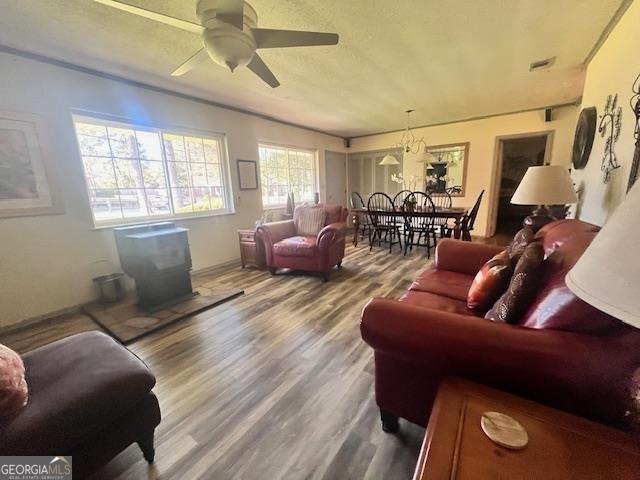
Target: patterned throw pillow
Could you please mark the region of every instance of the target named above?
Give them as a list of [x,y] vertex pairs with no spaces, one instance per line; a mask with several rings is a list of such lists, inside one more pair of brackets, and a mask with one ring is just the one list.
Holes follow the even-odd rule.
[[507,291],[503,294],[485,316],[485,318],[495,321],[500,321],[513,324],[518,322],[523,314],[530,306],[535,296],[542,271],[542,265],[544,258],[544,250],[543,245],[537,242],[532,242],[525,249],[517,263]]
[[28,390],[25,378],[25,370],[23,362],[19,355],[14,351],[0,343],[0,418],[6,418],[16,413],[27,404],[28,396]]
[[506,289],[508,285],[512,272],[511,261],[506,250],[499,253],[483,265],[476,275],[469,290],[467,300],[467,307],[472,310],[485,311],[492,306],[495,302]]
[[325,210],[323,206],[315,206],[311,207],[301,206],[297,208],[296,216],[294,215],[297,233],[300,236],[317,236],[325,225]]
[[527,246],[533,241],[535,235],[532,229],[525,227],[518,231],[509,245],[506,250],[514,265],[516,264]]

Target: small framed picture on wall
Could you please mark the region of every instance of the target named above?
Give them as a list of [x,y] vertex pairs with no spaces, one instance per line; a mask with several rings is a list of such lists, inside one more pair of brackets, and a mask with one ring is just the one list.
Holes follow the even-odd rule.
[[257,169],[257,162],[250,160],[241,160],[237,160],[237,165],[239,181],[240,190],[254,190],[258,188]]

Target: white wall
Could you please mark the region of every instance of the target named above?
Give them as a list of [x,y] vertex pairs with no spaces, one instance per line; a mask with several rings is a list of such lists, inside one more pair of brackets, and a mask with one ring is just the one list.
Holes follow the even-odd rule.
[[588,66],[585,82],[582,107],[596,106],[599,116],[603,113],[607,96],[618,93],[618,103],[623,109],[621,134],[614,148],[621,167],[612,173],[612,178],[608,184],[604,184],[602,179],[601,164],[606,139],[601,138],[597,131],[589,161],[584,169],[574,171],[572,175],[576,183],[582,187],[583,191],[581,203],[578,213],[581,219],[601,226],[624,198],[635,147],[634,132],[635,118],[629,104],[632,93],[631,86],[640,73],[640,56],[637,49],[640,44],[640,2],[633,2]]
[[[497,137],[530,133],[553,131],[553,140],[550,159],[551,163],[569,165],[571,160],[571,150],[576,119],[577,109],[571,106],[554,109],[553,115],[554,121],[544,122],[544,110],[526,112],[416,129],[414,131],[417,138],[423,137],[428,145],[437,145],[470,142],[465,190],[465,197],[454,197],[453,201],[456,206],[472,207],[479,193],[484,189],[485,193],[477,219],[474,234],[481,236],[486,234],[489,221],[489,202],[493,197],[493,180],[495,172]],[[352,139],[350,151],[355,152],[388,148],[400,140],[401,132],[396,132]],[[411,160],[410,156],[405,158],[404,169],[405,175],[420,174],[422,167]]]
[[258,141],[304,146],[318,150],[321,199],[324,199],[324,150],[344,151],[342,139],[258,118],[254,116],[208,105],[7,54],[0,53],[0,109],[42,115],[47,123],[53,164],[60,178],[66,214],[45,216],[0,219],[0,327],[90,301],[95,295],[91,279],[111,265],[111,269],[119,267],[111,229],[94,230],[70,113],[70,109],[81,109],[128,119],[143,118],[161,124],[226,133],[236,210],[236,214],[180,221],[179,224],[188,228],[194,269],[198,270],[233,260],[239,257],[236,229],[250,227],[261,214],[260,191],[239,191],[235,159],[258,159]]

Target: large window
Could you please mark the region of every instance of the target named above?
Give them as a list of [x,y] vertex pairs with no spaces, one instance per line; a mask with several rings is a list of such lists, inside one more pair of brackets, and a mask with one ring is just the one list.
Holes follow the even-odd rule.
[[90,118],[74,116],[74,120],[95,226],[129,223],[154,219],[230,212],[230,195],[226,173],[227,165],[221,136],[196,136],[170,131],[137,126]]
[[293,192],[296,202],[313,200],[314,194],[317,190],[316,159],[315,152],[311,150],[264,144],[259,144],[259,151],[263,208],[273,208],[285,206],[288,192]]

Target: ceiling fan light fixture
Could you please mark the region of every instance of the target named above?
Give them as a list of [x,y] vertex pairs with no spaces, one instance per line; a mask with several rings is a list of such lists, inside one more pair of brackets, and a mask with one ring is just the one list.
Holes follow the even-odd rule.
[[222,23],[219,28],[205,30],[202,37],[205,48],[211,59],[218,64],[228,68],[232,71],[236,68],[248,65],[255,53],[256,46],[252,36],[240,30]]

